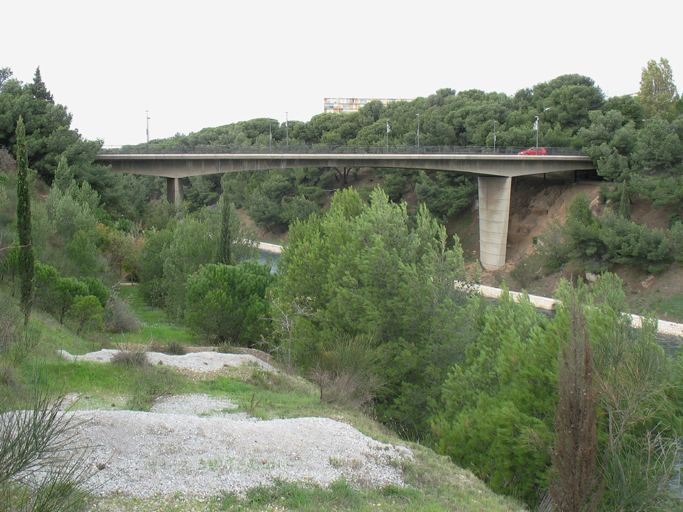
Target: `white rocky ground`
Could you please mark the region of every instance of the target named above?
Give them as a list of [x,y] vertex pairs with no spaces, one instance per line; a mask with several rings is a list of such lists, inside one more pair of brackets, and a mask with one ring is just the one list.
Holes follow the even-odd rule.
[[[408,448],[377,442],[345,423],[326,418],[303,418],[260,421],[229,412],[237,406],[226,400],[213,398],[206,395],[180,395],[166,398],[155,404],[151,413],[120,410],[71,411],[81,442],[91,447],[88,459],[95,473],[91,482],[100,495],[121,494],[139,497],[180,494],[206,496],[218,494],[222,491],[241,491],[254,486],[271,483],[276,479],[316,483],[324,486],[341,478],[361,486],[402,485],[400,460],[413,458]],[[251,356],[201,352],[184,356],[163,356],[162,363],[196,371],[212,371],[225,365],[250,364],[269,365]],[[113,354],[109,350],[77,357],[64,354],[67,359],[109,360]],[[151,362],[156,357],[149,353]]]
[[[228,354],[211,351],[190,353],[183,355],[171,355],[155,352],[146,352],[149,362],[155,365],[162,364],[199,372],[219,370],[224,367],[232,367],[253,365],[272,371],[276,371],[274,367],[252,355],[244,354]],[[87,361],[110,362],[119,350],[104,349],[99,351],[77,356],[74,356],[63,350],[59,351],[64,358],[70,361]]]

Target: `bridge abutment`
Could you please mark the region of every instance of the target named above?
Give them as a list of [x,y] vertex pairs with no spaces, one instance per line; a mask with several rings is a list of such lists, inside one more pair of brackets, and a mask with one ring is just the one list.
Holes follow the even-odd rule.
[[167,178],[167,199],[169,203],[180,203],[183,201],[184,197],[182,181],[182,178]]
[[495,270],[504,266],[506,256],[510,203],[512,178],[506,177],[478,176],[479,217],[480,257],[482,266],[487,270]]

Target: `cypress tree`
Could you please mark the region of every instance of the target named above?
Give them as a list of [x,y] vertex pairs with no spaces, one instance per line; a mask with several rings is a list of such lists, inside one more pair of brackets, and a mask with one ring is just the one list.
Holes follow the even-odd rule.
[[234,264],[234,258],[232,253],[233,233],[232,227],[233,223],[233,217],[236,213],[234,210],[234,205],[228,201],[228,199],[224,193],[221,202],[220,222],[221,222],[217,260],[218,262],[226,265],[230,265]]
[[563,348],[559,374],[558,389],[559,401],[556,419],[557,445],[552,460],[554,472],[550,480],[549,492],[559,512],[590,512],[596,510],[603,495],[599,486],[599,474],[597,464],[597,413],[598,395],[593,386],[594,373],[593,358],[585,317],[575,294],[572,298],[572,313],[570,338]]
[[20,116],[17,123],[16,135],[17,173],[17,229],[19,241],[19,249],[18,268],[20,277],[21,301],[21,308],[26,326],[28,324],[33,302],[34,253],[32,245],[32,230],[30,200],[28,159],[27,155],[25,129],[22,116]]
[[628,220],[631,220],[630,202],[630,198],[628,192],[626,181],[623,181],[621,187],[622,187],[620,200],[619,205],[619,216]]

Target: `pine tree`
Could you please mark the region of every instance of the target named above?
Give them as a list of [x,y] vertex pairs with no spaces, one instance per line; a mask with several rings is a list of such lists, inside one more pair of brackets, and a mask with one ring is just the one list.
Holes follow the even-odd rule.
[[31,92],[34,98],[46,101],[54,104],[54,100],[52,95],[47,89],[42,79],[40,71],[40,66],[36,70],[34,77],[34,81],[31,87]]
[[69,167],[67,159],[65,154],[62,154],[57,168],[55,174],[55,178],[54,183],[61,192],[66,192],[69,188],[74,182],[74,174],[73,170]]
[[665,116],[674,105],[679,98],[678,92],[674,83],[672,70],[667,59],[661,58],[659,64],[654,60],[648,61],[647,67],[642,69],[640,90],[637,98],[644,108],[645,112],[647,118],[658,116]]
[[16,149],[17,159],[17,227],[19,242],[19,259],[18,263],[21,282],[21,309],[24,315],[24,323],[28,324],[33,302],[34,252],[32,244],[32,231],[29,184],[29,171],[26,144],[25,127],[21,115],[17,123],[16,135],[17,139]]

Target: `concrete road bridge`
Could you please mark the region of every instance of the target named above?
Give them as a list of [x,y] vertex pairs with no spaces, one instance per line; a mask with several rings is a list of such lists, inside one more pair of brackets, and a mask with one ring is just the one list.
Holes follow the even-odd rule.
[[167,178],[168,200],[172,202],[183,199],[182,179],[191,176],[274,169],[288,169],[308,167],[347,168],[393,168],[473,174],[478,176],[480,252],[481,265],[488,271],[505,266],[512,178],[517,177],[571,171],[595,170],[596,166],[590,158],[575,150],[563,148],[546,148],[548,154],[536,156],[518,155],[519,151],[528,148],[506,147],[454,147],[357,146],[293,146],[224,148],[213,146],[186,148],[151,146],[154,152],[148,153],[144,147],[137,146],[114,151],[104,151],[97,156],[98,163],[111,166],[113,172],[158,176]]

